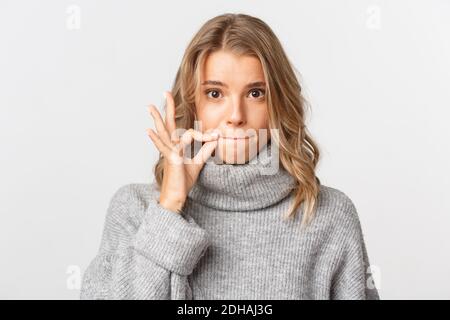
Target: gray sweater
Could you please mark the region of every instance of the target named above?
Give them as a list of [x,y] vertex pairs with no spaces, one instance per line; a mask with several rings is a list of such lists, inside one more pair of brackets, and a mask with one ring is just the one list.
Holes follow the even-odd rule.
[[299,229],[302,206],[295,219],[283,219],[293,197],[294,178],[281,168],[273,174],[265,175],[261,169],[274,164],[269,145],[259,154],[257,162],[236,165],[220,164],[210,161],[205,164],[196,183],[189,193],[182,214],[167,210],[158,204],[159,193],[156,183],[144,184],[128,184],[119,188],[112,198],[108,208],[99,251],[83,274],[81,299],[305,299],[379,299],[378,291],[373,285],[366,248],[360,222],[354,205],[347,195],[337,189],[321,185],[317,212],[313,221],[306,229]]

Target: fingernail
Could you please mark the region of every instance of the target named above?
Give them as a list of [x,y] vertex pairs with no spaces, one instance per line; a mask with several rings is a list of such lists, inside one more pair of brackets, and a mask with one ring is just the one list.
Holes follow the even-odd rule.
[[164,99],[167,99],[167,96],[166,91],[163,91],[163,95]]

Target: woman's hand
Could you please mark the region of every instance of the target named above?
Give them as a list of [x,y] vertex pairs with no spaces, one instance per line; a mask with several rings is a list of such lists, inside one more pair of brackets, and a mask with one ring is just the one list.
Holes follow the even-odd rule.
[[[196,181],[203,166],[217,146],[219,132],[205,133],[192,129],[187,130],[180,138],[176,132],[175,115],[175,107],[174,100],[170,92],[165,92],[167,104],[165,123],[155,105],[149,105],[148,110],[154,121],[157,133],[152,129],[147,129],[148,134],[151,139],[159,151],[163,154],[164,160],[164,171],[159,200],[160,205],[169,210],[180,213],[186,200],[188,193]],[[194,139],[198,141],[205,142],[200,150],[192,159],[184,157],[185,147],[191,144]]]

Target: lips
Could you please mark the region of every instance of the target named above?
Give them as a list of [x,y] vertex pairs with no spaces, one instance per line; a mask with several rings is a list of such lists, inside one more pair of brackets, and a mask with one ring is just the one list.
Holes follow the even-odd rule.
[[244,137],[221,137],[224,139],[234,140],[238,140],[249,139],[250,137],[251,136],[248,136]]

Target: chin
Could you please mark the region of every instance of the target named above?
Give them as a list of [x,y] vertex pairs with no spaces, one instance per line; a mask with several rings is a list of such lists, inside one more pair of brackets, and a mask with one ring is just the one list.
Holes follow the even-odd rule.
[[243,164],[248,163],[249,160],[248,157],[245,157],[245,159],[243,158],[238,161],[236,158],[226,159],[221,159],[224,164]]
[[214,154],[221,163],[228,164],[243,164],[247,163],[252,159],[258,154],[257,146],[253,145],[251,149],[248,142],[242,144],[238,146],[228,143],[220,143]]

